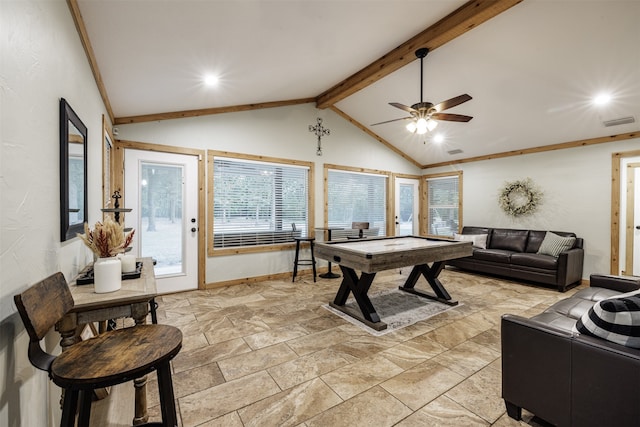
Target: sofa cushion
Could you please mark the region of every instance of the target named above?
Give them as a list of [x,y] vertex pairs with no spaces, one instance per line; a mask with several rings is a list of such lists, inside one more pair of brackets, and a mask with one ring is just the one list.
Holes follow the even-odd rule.
[[460,234],[454,233],[453,238],[457,241],[471,241],[473,246],[482,249],[486,249],[487,244],[487,240],[488,234]]
[[574,323],[593,307],[594,301],[587,300],[585,299],[572,297],[561,300],[555,303],[544,311],[549,312],[557,313],[569,318],[573,319]]
[[473,258],[477,260],[482,260],[508,264],[512,253],[511,251],[496,249],[475,249],[473,253]]
[[462,234],[489,234],[491,229],[486,227],[470,226],[464,226],[462,230]]
[[590,287],[582,289],[575,293],[572,298],[579,298],[596,302],[609,298],[616,297],[621,295],[620,291],[610,289],[606,288],[590,286]]
[[528,253],[513,253],[511,256],[511,263],[515,265],[519,265],[539,268],[553,270],[557,269],[558,259],[554,257],[547,255],[543,255]]
[[526,247],[525,252],[532,253],[537,253],[544,238],[546,234],[546,231],[534,230],[530,230]]
[[575,329],[576,319],[569,317],[557,312],[550,311],[546,311],[531,318],[531,319],[544,324],[547,325],[564,330],[564,331],[571,332]]
[[543,240],[537,253],[540,254],[550,255],[556,257],[561,253],[567,250],[572,248],[575,242],[576,238],[574,237],[566,237],[560,236],[550,231],[546,233],[544,240]]
[[629,293],[606,299],[596,302],[593,307],[583,314],[576,324],[576,330],[581,333],[594,336],[629,347],[640,348],[640,291],[634,291]]
[[498,229],[494,229],[492,235],[489,248],[507,250],[517,252],[524,252],[528,236],[529,230]]

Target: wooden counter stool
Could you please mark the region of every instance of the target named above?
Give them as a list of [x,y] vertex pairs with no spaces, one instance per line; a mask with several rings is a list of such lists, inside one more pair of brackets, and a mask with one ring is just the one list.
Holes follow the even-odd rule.
[[[294,282],[296,277],[299,265],[311,265],[313,270],[313,279],[316,283],[316,263],[314,253],[314,245],[315,237],[301,237],[297,231],[295,223],[292,223],[293,237],[296,243],[296,246],[292,282]],[[301,242],[308,242],[310,247],[311,259],[300,259],[299,256]]]
[[74,305],[70,290],[62,273],[56,273],[31,287],[14,298],[19,313],[30,338],[28,353],[29,360],[36,368],[47,371],[53,382],[64,390],[61,426],[74,427],[77,408],[79,402],[78,427],[89,426],[93,390],[130,381],[143,376],[153,371],[157,371],[163,426],[177,426],[177,420],[170,366],[170,360],[178,354],[182,345],[182,334],[179,329],[166,325],[142,325],[105,332],[95,337],[70,346],[57,357],[42,350],[39,342]]

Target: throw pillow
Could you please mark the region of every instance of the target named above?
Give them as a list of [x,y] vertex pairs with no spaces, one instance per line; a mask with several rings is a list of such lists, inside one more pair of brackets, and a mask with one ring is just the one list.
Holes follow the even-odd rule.
[[556,257],[558,257],[560,253],[572,248],[575,242],[576,238],[574,237],[563,237],[556,234],[552,232],[547,232],[543,240],[537,253],[542,254],[550,255]]
[[640,348],[640,294],[636,291],[630,293],[607,299],[595,303],[593,307],[582,315],[575,325],[578,332],[597,337],[619,344],[629,347]]
[[482,249],[486,249],[487,238],[488,234],[460,234],[454,233],[454,240],[461,241],[471,241],[473,246]]

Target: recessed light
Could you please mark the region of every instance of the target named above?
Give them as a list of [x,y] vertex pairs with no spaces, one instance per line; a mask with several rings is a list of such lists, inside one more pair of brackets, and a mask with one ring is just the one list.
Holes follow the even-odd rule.
[[218,84],[219,80],[220,79],[216,76],[214,75],[206,75],[203,80],[204,80],[205,85],[210,86],[215,86]]
[[444,135],[440,133],[434,135],[433,140],[435,143],[442,143],[444,140]]
[[593,103],[596,105],[604,105],[608,104],[611,100],[611,95],[607,93],[603,93],[599,94],[593,98]]

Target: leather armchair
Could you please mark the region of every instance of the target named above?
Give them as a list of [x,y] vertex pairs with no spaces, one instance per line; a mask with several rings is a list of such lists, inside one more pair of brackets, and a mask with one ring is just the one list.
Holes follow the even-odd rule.
[[555,304],[544,312],[530,319],[507,314],[502,317],[502,391],[509,417],[520,420],[522,408],[557,426],[595,427],[612,426],[640,426],[640,350],[623,346],[601,339],[573,332],[572,328],[578,318],[597,301],[614,295],[640,289],[640,278],[619,276],[591,275],[590,288],[581,290],[572,296]]

